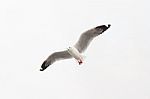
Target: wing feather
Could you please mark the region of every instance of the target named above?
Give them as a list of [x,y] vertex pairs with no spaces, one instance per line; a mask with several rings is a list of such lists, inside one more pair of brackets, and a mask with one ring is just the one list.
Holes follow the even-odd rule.
[[66,49],[65,51],[55,52],[50,55],[43,63],[40,70],[41,71],[45,70],[48,66],[52,64],[56,61],[65,59],[69,59],[73,57],[68,53],[68,52]]
[[92,34],[92,30],[91,32],[90,30],[82,34],[81,35],[79,39],[75,45],[74,47],[81,53],[84,51],[85,51],[85,50],[93,39],[94,37]]
[[77,50],[81,53],[86,50],[86,49],[89,45],[92,40],[97,36],[101,34],[105,31],[110,27],[110,24],[108,24],[108,27],[105,25],[98,26],[85,32],[82,34],[81,35],[79,39],[75,45],[73,46],[77,49],[79,49]]

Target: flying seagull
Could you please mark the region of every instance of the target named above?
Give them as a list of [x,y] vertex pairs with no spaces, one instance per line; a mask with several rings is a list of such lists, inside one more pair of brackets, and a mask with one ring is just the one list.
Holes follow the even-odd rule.
[[81,54],[80,53],[84,52],[92,40],[96,37],[101,34],[108,29],[111,25],[109,23],[108,26],[104,25],[98,26],[86,31],[87,32],[82,33],[79,39],[76,44],[72,47],[70,47],[66,50],[52,53],[43,63],[41,67],[40,71],[44,71],[47,67],[51,65],[56,61],[66,59],[74,58],[79,62],[77,63],[82,64],[83,60],[83,58]]

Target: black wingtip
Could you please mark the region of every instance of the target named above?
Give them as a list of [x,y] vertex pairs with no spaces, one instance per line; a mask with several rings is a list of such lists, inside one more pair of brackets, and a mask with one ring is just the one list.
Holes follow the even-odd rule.
[[43,67],[42,69],[41,67],[40,71],[44,71]]
[[44,71],[48,66],[46,66],[46,61],[44,61],[42,65],[41,64],[41,68],[40,71]]
[[108,29],[111,25],[112,24],[108,24]]
[[42,71],[42,69],[38,70],[41,71]]

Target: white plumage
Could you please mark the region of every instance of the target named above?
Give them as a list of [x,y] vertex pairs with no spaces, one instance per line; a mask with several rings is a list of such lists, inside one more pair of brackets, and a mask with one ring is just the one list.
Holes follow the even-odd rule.
[[83,58],[81,54],[82,53],[78,53],[80,52],[74,47],[69,47],[67,51],[68,51],[68,53],[78,61],[79,65],[82,63],[83,63]]

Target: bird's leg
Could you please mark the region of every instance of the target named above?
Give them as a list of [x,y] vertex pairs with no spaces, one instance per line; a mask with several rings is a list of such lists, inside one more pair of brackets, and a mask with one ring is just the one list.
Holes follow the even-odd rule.
[[82,60],[78,60],[79,65],[80,65],[84,62]]

